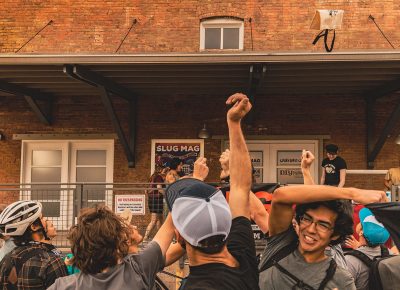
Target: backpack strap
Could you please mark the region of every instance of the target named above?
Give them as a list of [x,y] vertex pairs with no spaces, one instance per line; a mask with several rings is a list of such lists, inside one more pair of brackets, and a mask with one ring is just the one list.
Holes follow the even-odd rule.
[[[301,289],[308,290],[315,290],[313,287],[304,282],[281,266],[277,261],[274,265],[277,269],[288,276],[293,279],[296,283],[293,287],[294,290],[297,287]],[[331,259],[329,266],[326,272],[326,274],[319,287],[318,286],[318,290],[323,290],[327,284],[333,277],[336,271],[337,265],[334,259]]]
[[372,266],[373,260],[371,259],[365,254],[360,251],[356,250],[352,250],[354,251],[350,251],[343,254],[348,255],[350,255],[355,257],[362,261],[362,262],[370,268]]
[[327,284],[333,277],[335,274],[337,268],[337,264],[335,260],[333,259],[331,259],[330,264],[326,272],[326,275],[324,279],[321,283],[318,289],[319,290],[323,290]]
[[263,264],[259,270],[259,272],[262,272],[273,266],[278,262],[287,256],[291,253],[295,251],[295,250],[298,246],[298,243],[292,243],[285,247],[284,247],[277,251],[277,253],[273,255],[273,257],[266,262],[268,263]]
[[382,258],[389,257],[390,255],[389,250],[383,245],[380,246],[381,250],[381,256]]

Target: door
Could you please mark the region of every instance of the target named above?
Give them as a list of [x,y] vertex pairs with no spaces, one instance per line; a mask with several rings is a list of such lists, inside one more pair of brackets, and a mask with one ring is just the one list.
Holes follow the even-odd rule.
[[[255,178],[257,183],[261,182],[266,183],[279,183],[287,185],[296,184],[303,184],[303,180],[301,170],[301,154],[303,149],[311,151],[318,159],[318,141],[314,140],[249,140],[247,143],[254,170],[255,170]],[[318,183],[318,160],[316,159],[311,169],[311,173],[316,183]]]
[[66,143],[58,142],[41,142],[27,142],[23,144],[23,150],[24,158],[21,182],[30,184],[25,186],[28,190],[20,192],[20,199],[29,199],[41,202],[43,207],[43,215],[51,219],[57,228],[67,230],[70,225],[69,213],[71,209],[68,202],[70,193],[65,184],[68,182],[68,168],[64,165],[68,163],[68,147]]

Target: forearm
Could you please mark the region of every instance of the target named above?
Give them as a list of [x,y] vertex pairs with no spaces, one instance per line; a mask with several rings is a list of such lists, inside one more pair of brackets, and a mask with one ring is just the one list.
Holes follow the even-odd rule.
[[174,236],[174,229],[175,229],[173,224],[171,214],[169,214],[166,220],[161,227],[153,239],[153,241],[156,241],[159,245],[161,249],[163,255],[165,255],[171,243]]
[[344,187],[345,182],[346,178],[346,169],[341,169],[340,172],[340,181],[338,185],[338,187]]
[[231,149],[230,158],[230,183],[231,189],[230,204],[233,217],[241,215],[248,217],[250,216],[249,203],[249,195],[251,184],[251,163],[244,137],[242,133],[240,122],[236,122],[228,120],[228,124],[230,141],[230,151]]
[[355,193],[360,190],[353,188],[339,188],[330,186],[316,185],[307,185],[301,186],[293,186],[281,187],[277,189],[274,193],[273,202],[285,204],[301,204],[319,201],[339,199],[355,199]]
[[166,259],[165,265],[166,267],[174,263],[182,257],[185,253],[185,251],[179,243],[174,243],[176,244],[171,244],[166,253],[166,256],[165,261]]
[[263,233],[267,233],[268,231],[268,223],[269,215],[265,208],[260,199],[259,199],[252,193],[250,193],[250,201],[249,199],[250,206],[250,210],[252,218],[257,225],[258,225],[260,229]]
[[320,183],[322,186],[325,182],[325,178],[324,173],[321,177]]
[[302,168],[303,179],[304,185],[312,185],[316,184],[314,182],[313,176],[312,178],[311,172],[309,168]]

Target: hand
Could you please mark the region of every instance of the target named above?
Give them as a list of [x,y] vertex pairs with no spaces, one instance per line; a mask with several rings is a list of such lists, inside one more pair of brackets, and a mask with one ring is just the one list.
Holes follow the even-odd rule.
[[199,157],[195,162],[194,165],[193,178],[200,179],[198,180],[204,181],[206,178],[209,172],[209,169],[206,163],[207,159],[203,157]]
[[222,169],[220,176],[221,179],[228,177],[230,173],[229,172],[229,159],[230,151],[231,150],[227,149],[220,155],[219,161]]
[[388,200],[385,192],[383,191],[373,190],[353,189],[355,192],[353,198],[353,200],[357,203],[364,205],[371,203],[378,203],[387,202]]
[[359,248],[360,246],[360,242],[352,235],[345,240],[345,245],[350,248],[355,249]]
[[301,168],[304,169],[310,169],[310,168],[312,164],[315,159],[314,155],[311,152],[304,149],[303,148],[301,159]]
[[226,104],[229,105],[234,105],[229,110],[227,114],[227,117],[228,121],[239,122],[250,110],[252,106],[247,97],[247,96],[241,93],[237,93],[232,95],[227,99]]

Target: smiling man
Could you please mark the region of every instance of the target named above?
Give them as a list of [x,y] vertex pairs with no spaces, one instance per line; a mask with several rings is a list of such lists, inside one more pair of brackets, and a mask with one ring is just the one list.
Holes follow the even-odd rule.
[[[353,226],[351,205],[347,200],[351,199],[362,204],[385,201],[385,192],[347,188],[338,188],[330,186],[306,185],[304,186],[288,186],[277,189],[274,193],[269,221],[269,235],[260,265],[260,289],[305,289],[309,290],[316,289],[356,289],[352,278],[348,272],[336,265],[335,261],[325,255],[325,248],[329,245],[335,245],[344,240],[352,231]],[[297,223],[296,230],[293,226],[293,207],[296,203],[295,218]]]

